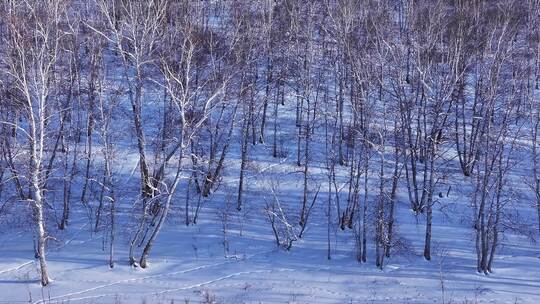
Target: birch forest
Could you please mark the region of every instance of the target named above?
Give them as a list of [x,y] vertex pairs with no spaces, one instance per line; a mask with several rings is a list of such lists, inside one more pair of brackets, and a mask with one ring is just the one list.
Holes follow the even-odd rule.
[[[538,303],[540,299],[540,161],[540,0],[259,0],[233,1],[143,0],[0,0],[0,302],[10,303],[185,303],[281,303],[368,303],[373,291],[374,303]],[[283,298],[255,298],[257,283],[279,279],[289,286]],[[432,285],[405,297],[397,286],[403,281],[422,289],[421,277]],[[326,274],[342,283],[312,283]],[[227,296],[244,287],[243,298]],[[378,283],[357,280],[373,275]],[[343,295],[329,295],[338,289]]]

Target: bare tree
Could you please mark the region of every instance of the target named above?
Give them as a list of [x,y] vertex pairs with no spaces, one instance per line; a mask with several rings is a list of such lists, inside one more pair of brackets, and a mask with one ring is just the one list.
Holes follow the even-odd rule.
[[[7,35],[3,36],[3,42],[10,51],[11,55],[3,59],[4,71],[10,79],[17,95],[16,104],[21,118],[25,119],[25,125],[14,125],[16,132],[20,132],[23,136],[22,140],[27,144],[28,157],[25,161],[26,165],[26,177],[29,182],[30,194],[28,198],[33,207],[33,215],[35,219],[37,238],[37,251],[41,273],[41,283],[44,287],[51,281],[48,273],[46,259],[46,243],[51,237],[47,234],[46,223],[46,204],[44,195],[45,171],[47,139],[51,131],[50,116],[56,115],[51,97],[56,89],[53,85],[54,81],[55,66],[59,57],[61,41],[65,35],[61,25],[65,11],[65,3],[61,1],[51,1],[43,3],[37,1],[21,2],[12,1],[4,5],[4,9],[8,10],[6,16],[9,20],[9,30]],[[8,122],[2,123],[13,125]]]

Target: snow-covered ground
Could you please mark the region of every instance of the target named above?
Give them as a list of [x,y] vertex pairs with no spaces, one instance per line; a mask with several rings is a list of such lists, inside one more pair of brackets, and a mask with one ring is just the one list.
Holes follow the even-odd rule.
[[[433,261],[428,262],[421,257],[424,228],[422,217],[417,224],[405,200],[400,200],[398,211],[398,227],[400,236],[409,244],[394,254],[381,271],[374,266],[372,250],[368,255],[368,263],[360,264],[355,259],[354,237],[350,230],[342,231],[338,228],[332,231],[332,260],[326,258],[326,216],[323,202],[315,210],[304,238],[294,244],[290,251],[277,249],[271,230],[263,212],[264,195],[258,195],[257,182],[252,182],[245,209],[239,213],[233,208],[226,212],[223,202],[228,199],[219,193],[227,193],[227,185],[204,204],[203,212],[197,225],[184,226],[183,200],[179,198],[150,258],[150,266],[146,269],[130,267],[127,263],[127,235],[122,227],[119,232],[122,237],[117,246],[117,266],[110,270],[107,263],[107,250],[103,251],[104,233],[92,233],[83,207],[74,207],[74,221],[66,232],[58,233],[57,240],[51,242],[48,258],[50,271],[54,281],[49,287],[40,288],[36,261],[33,257],[31,233],[23,232],[13,223],[2,223],[0,239],[0,303],[436,303],[540,303],[540,263],[538,246],[519,236],[508,236],[499,252],[494,273],[488,276],[476,273],[473,231],[465,222],[462,210],[466,209],[468,199],[451,194],[444,216],[440,211],[435,212]],[[288,205],[300,204],[300,191],[292,192],[296,182],[294,176],[282,175],[284,191],[279,194]],[[224,254],[222,212],[230,213],[228,229],[229,255]],[[126,212],[119,216],[127,223]]]
[[[116,251],[117,265],[111,270],[108,265],[107,236],[106,222],[100,232],[94,232],[86,208],[79,203],[73,203],[71,224],[66,231],[55,231],[55,212],[49,214],[49,227],[56,239],[49,242],[48,263],[53,283],[43,289],[39,284],[37,263],[33,256],[31,224],[25,223],[26,214],[20,210],[1,218],[0,227],[0,303],[540,303],[540,246],[525,237],[506,233],[495,259],[494,274],[477,274],[469,192],[466,186],[469,182],[456,171],[452,190],[434,206],[433,259],[427,262],[422,256],[425,222],[423,216],[415,217],[410,210],[404,185],[400,185],[396,227],[402,246],[396,248],[381,270],[375,267],[373,239],[368,239],[368,262],[363,264],[356,262],[354,233],[349,229],[343,231],[333,222],[331,232],[331,260],[327,260],[327,193],[324,186],[326,175],[322,158],[315,154],[310,174],[313,184],[323,184],[304,237],[295,243],[290,251],[278,249],[263,207],[273,198],[269,191],[269,181],[276,183],[277,195],[291,216],[297,216],[302,200],[302,176],[294,165],[295,139],[293,134],[280,134],[290,158],[280,160],[271,158],[271,147],[260,144],[251,148],[244,209],[236,212],[234,197],[227,193],[236,193],[239,158],[238,147],[231,150],[224,180],[218,191],[205,200],[197,225],[184,225],[185,181],[173,203],[173,208],[150,256],[150,266],[145,269],[128,266],[128,242],[135,220],[130,213],[137,191],[136,155],[120,146],[116,172],[119,224]],[[513,208],[526,220],[530,218],[530,225],[535,225],[532,209],[525,193]],[[227,228],[228,254],[224,249],[223,214],[228,214]],[[338,179],[344,181],[348,168],[340,168]],[[282,123],[293,125],[293,117],[283,117]],[[323,145],[319,142],[313,149],[320,155]],[[514,182],[517,186],[521,177],[514,173]],[[524,186],[515,191],[527,193]]]

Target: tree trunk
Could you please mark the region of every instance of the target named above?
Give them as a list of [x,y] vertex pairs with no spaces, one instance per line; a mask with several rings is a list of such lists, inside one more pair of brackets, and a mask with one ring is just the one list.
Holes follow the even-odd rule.
[[180,180],[180,175],[182,171],[182,158],[183,154],[181,150],[179,157],[178,168],[172,184],[169,189],[164,207],[163,208],[161,216],[147,242],[143,250],[140,260],[140,265],[143,269],[147,267],[147,260],[155,240],[159,233],[161,229],[169,211],[172,199],[175,192],[178,184]]

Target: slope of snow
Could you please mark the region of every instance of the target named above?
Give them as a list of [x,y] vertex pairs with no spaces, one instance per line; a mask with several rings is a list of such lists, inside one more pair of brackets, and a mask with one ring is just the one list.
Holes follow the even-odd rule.
[[[129,235],[135,220],[129,215],[137,190],[136,157],[125,151],[116,171],[124,174],[118,176],[119,222],[116,256],[117,263],[114,269],[108,268],[107,231],[93,232],[86,208],[73,202],[72,222],[67,230],[54,232],[56,240],[49,242],[48,262],[54,282],[44,289],[39,285],[37,263],[33,258],[32,233],[17,226],[28,227],[17,214],[11,214],[0,225],[0,303],[521,303],[540,303],[540,263],[538,245],[523,237],[507,234],[496,258],[493,275],[477,274],[473,230],[470,223],[470,209],[466,183],[453,185],[454,190],[435,207],[433,231],[433,261],[423,260],[424,217],[411,214],[403,186],[398,197],[397,230],[403,244],[387,261],[382,271],[374,266],[373,239],[368,240],[368,262],[360,265],[355,258],[355,241],[352,230],[341,231],[333,222],[331,234],[332,260],[327,260],[327,230],[325,176],[324,164],[316,154],[311,174],[314,183],[322,184],[320,196],[309,222],[305,237],[295,243],[290,251],[277,248],[264,211],[265,204],[271,197],[268,188],[268,179],[279,181],[278,197],[290,212],[293,220],[301,205],[302,185],[301,176],[294,164],[294,134],[280,134],[286,141],[291,159],[272,160],[270,148],[263,145],[252,147],[250,166],[262,172],[251,169],[247,178],[245,208],[240,213],[228,203],[227,193],[235,193],[237,185],[238,150],[231,151],[225,177],[219,190],[203,203],[203,210],[196,225],[184,226],[185,181],[173,203],[173,208],[150,256],[150,266],[146,269],[130,267],[127,263]],[[222,216],[225,211],[229,216],[227,231],[230,252],[225,253]],[[524,203],[515,209],[526,215],[532,209]],[[341,180],[346,175],[346,167],[340,170]],[[321,154],[322,144],[314,147]],[[50,229],[55,226],[51,215]]]

